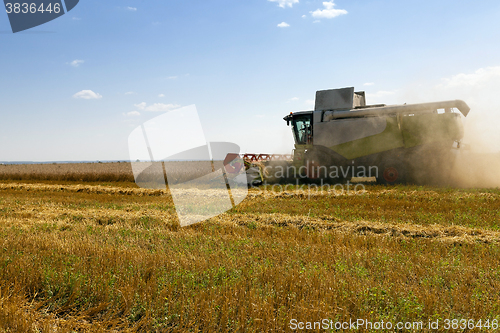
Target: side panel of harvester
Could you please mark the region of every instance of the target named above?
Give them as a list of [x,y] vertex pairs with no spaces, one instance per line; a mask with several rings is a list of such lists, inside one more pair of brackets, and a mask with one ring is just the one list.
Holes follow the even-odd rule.
[[315,130],[314,144],[326,147],[339,154],[347,159],[352,159],[402,147],[404,146],[403,137],[397,123],[396,118],[382,117],[371,117],[373,118],[332,120],[328,122],[315,124],[314,130]]
[[432,113],[415,116],[402,117],[402,132],[406,148],[414,147],[420,145],[435,142],[460,141],[463,136],[463,127],[460,114],[456,113],[449,113],[437,114]]
[[441,142],[450,144],[461,139],[463,135],[463,129],[460,119],[460,115],[455,113],[447,113],[437,114],[431,113],[414,116],[390,117],[380,117],[345,119],[334,120],[327,122],[319,123],[314,125],[314,144],[326,147],[348,159],[354,159],[399,148],[410,148],[426,144]]

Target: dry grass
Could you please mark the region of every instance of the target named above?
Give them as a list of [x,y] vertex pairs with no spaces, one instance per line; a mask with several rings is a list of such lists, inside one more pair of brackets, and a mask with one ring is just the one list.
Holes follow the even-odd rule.
[[284,192],[252,190],[248,198],[236,208],[209,221],[186,228],[178,228],[174,207],[167,191],[109,185],[46,182],[42,184],[10,181],[0,183],[0,329],[9,332],[105,332],[114,331],[135,332],[286,332],[292,318],[302,321],[365,319],[376,321],[424,321],[449,318],[500,319],[500,271],[499,190],[457,190],[409,186],[399,187],[368,186],[364,195],[342,195],[333,191],[303,192],[294,188]]

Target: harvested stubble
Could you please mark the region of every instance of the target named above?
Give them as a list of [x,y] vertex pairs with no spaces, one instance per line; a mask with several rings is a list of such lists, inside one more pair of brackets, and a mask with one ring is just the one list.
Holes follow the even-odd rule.
[[[288,332],[291,318],[303,321],[366,319],[372,321],[423,321],[449,318],[498,319],[500,307],[500,255],[497,208],[500,194],[498,190],[451,191],[447,189],[369,186],[363,196],[342,195],[320,190],[309,197],[296,189],[284,193],[256,190],[238,207],[209,221],[186,228],[178,228],[172,202],[166,191],[88,185],[24,184],[11,182],[0,185],[0,327],[15,332],[44,331],[70,332],[74,330],[93,332],[121,331],[166,332]],[[444,217],[451,217],[450,223],[440,223]]]

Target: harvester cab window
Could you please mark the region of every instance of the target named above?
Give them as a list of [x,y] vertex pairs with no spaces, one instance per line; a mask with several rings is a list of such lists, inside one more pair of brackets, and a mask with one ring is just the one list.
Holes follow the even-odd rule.
[[302,116],[294,117],[292,122],[294,130],[295,138],[297,144],[312,144],[312,134],[311,119],[311,115],[304,115]]

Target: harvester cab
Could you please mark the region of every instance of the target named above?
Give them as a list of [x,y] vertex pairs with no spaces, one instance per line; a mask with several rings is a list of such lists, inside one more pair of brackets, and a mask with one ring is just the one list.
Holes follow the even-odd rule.
[[300,145],[307,145],[312,144],[312,112],[299,112],[294,114],[292,118],[292,123],[294,138],[296,143]]
[[[453,147],[460,147],[459,143],[463,136],[463,129],[460,113],[466,117],[470,109],[465,102],[458,100],[416,104],[392,105],[388,106],[384,104],[366,105],[365,92],[355,92],[354,87],[317,91],[314,110],[291,113],[283,119],[291,126],[295,142],[293,165],[306,171],[305,177],[312,179],[322,179],[326,181],[334,181],[354,177],[375,177],[379,183],[390,184],[409,181],[423,183],[433,180],[446,178],[453,165],[454,156],[451,151]],[[453,112],[456,107],[461,113]],[[367,174],[367,170],[374,171]]]

